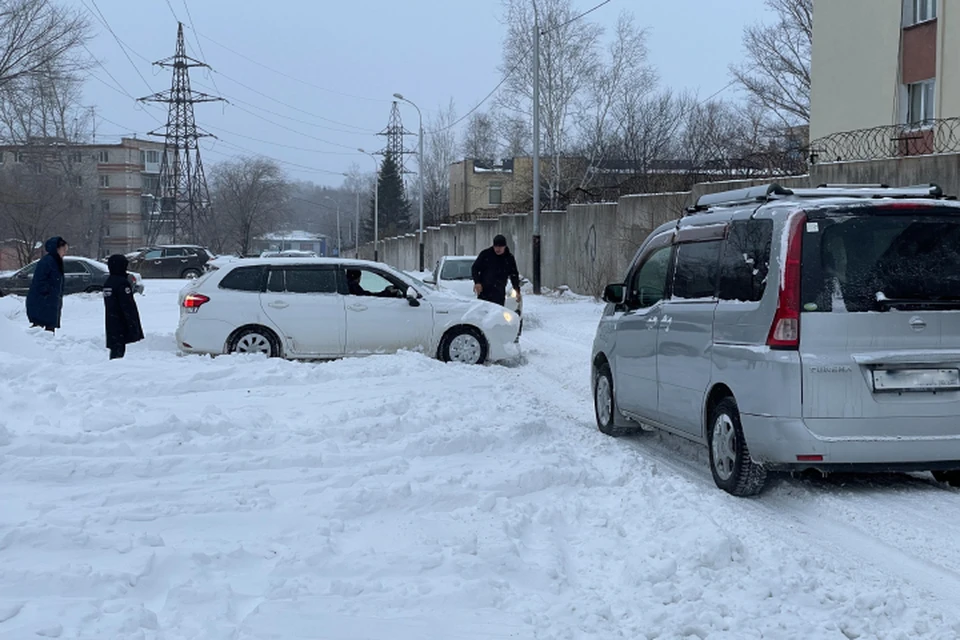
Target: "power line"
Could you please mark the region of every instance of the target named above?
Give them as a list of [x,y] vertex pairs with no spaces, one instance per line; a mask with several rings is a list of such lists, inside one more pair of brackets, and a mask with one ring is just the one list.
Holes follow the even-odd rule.
[[575,21],[597,10],[613,0],[604,0],[604,1],[590,9],[563,23],[552,27],[546,30],[541,30],[541,36],[562,28]]
[[[96,10],[97,14],[93,14],[95,18],[99,13],[99,19],[113,37],[117,43],[126,58],[147,87],[150,92],[154,91],[128,53],[126,48],[112,28],[97,4],[96,0],[90,0]],[[89,7],[81,0],[85,8],[90,11]]]
[[179,18],[177,15],[170,2],[170,0],[166,0],[166,3],[171,13],[175,19],[178,23],[180,22]]
[[461,117],[449,125],[424,133],[431,134],[436,134],[453,128],[472,114],[500,89],[500,88],[512,75],[526,59],[532,47],[529,47],[514,66],[507,72],[496,86],[479,102],[471,109]]
[[[337,128],[319,124],[300,119],[280,113],[234,97],[220,92],[228,101],[232,106],[236,106],[234,103],[244,104],[250,107],[270,114],[281,118],[309,126],[336,132],[351,134],[359,134],[360,132]],[[202,83],[194,82],[196,85],[209,90],[214,90]],[[364,134],[371,134],[374,132],[371,131]]]
[[356,151],[350,152],[328,151],[284,144],[258,138],[230,131],[221,127],[213,126],[208,126],[208,128],[223,132],[228,134],[253,141],[289,149],[294,150],[333,155],[356,155]]
[[[196,41],[199,49],[200,57],[205,60],[207,59],[194,24],[193,18],[186,0],[182,0],[185,9],[190,23],[190,27],[194,34],[194,37]],[[221,93],[215,79],[211,73],[211,80],[217,93]]]
[[[329,175],[336,175],[340,176],[343,172],[334,171],[312,167],[284,160],[245,148],[239,145],[218,138],[217,144],[223,145],[234,150],[261,157],[271,160],[280,164],[291,166],[307,172]],[[204,150],[226,157],[235,157],[235,156],[216,150],[215,145]]]
[[242,82],[215,70],[214,73],[248,90],[288,108],[305,114],[324,121],[350,128],[357,129],[359,133],[373,133],[371,130],[330,119],[294,106],[258,90]]
[[362,100],[377,102],[391,102],[391,100],[356,95],[338,91],[317,85],[303,79],[273,68],[227,46],[203,34],[199,34],[194,28],[195,36],[201,37],[222,48],[248,61],[272,72],[292,80],[322,91],[346,97]]

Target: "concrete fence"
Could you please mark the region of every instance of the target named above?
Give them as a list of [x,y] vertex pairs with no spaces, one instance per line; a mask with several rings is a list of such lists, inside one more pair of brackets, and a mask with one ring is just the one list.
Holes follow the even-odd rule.
[[[944,154],[875,161],[818,164],[811,166],[809,175],[774,179],[731,181],[696,184],[690,192],[633,195],[621,197],[618,202],[569,206],[568,211],[545,211],[541,213],[541,282],[546,289],[566,285],[575,292],[588,295],[599,295],[606,284],[622,278],[637,249],[652,230],[664,223],[679,218],[701,195],[776,181],[787,188],[847,183],[868,184],[881,183],[896,186],[936,183],[949,195],[960,195],[960,154]],[[474,255],[491,245],[494,235],[503,234],[516,258],[522,275],[532,278],[532,214],[507,214],[494,218],[429,227],[424,232],[425,269],[432,270],[442,255]],[[416,232],[398,237],[381,239],[379,260],[402,270],[415,271],[419,266],[419,241]],[[361,258],[373,260],[373,243],[361,246]]]

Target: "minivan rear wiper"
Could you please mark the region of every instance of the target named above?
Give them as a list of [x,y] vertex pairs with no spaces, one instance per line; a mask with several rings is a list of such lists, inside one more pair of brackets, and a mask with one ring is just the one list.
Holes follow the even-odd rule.
[[960,309],[960,300],[915,299],[911,298],[888,298],[878,293],[877,300],[878,306],[885,310],[895,307],[926,308],[950,309],[951,308]]

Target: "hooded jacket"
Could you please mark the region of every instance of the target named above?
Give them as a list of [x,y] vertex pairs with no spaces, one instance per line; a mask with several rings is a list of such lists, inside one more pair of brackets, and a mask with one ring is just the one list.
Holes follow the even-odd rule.
[[472,267],[472,275],[474,283],[482,285],[482,290],[478,298],[503,305],[505,300],[506,286],[508,278],[516,290],[520,289],[519,275],[516,261],[510,250],[506,246],[502,255],[497,255],[493,247],[488,247],[479,254]]
[[125,256],[117,254],[109,257],[107,265],[110,274],[104,284],[103,291],[105,315],[106,347],[111,348],[143,340],[144,336],[131,282],[127,273],[128,261]]
[[42,326],[49,329],[55,329],[60,327],[64,284],[64,270],[63,259],[58,252],[58,246],[64,244],[63,238],[57,236],[47,240],[45,244],[46,255],[41,258],[37,265],[26,300],[26,308],[28,320],[33,324]]

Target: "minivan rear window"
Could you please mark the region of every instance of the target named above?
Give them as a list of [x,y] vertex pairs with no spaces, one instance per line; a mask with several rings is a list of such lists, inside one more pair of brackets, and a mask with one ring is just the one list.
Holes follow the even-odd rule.
[[812,218],[804,227],[802,269],[802,309],[806,312],[852,312],[885,311],[892,309],[915,309],[960,308],[960,217],[918,213],[889,214],[869,213],[869,209],[863,213],[844,213]]

